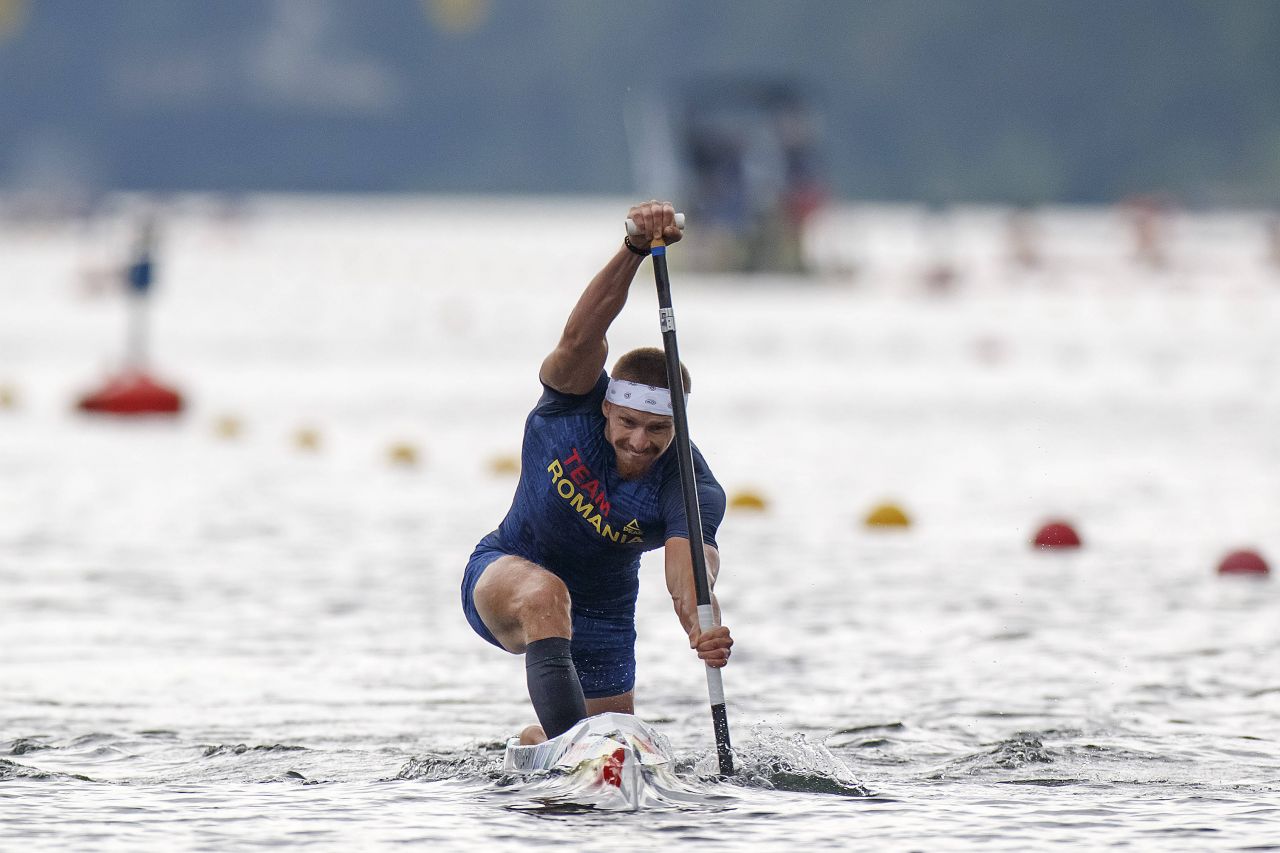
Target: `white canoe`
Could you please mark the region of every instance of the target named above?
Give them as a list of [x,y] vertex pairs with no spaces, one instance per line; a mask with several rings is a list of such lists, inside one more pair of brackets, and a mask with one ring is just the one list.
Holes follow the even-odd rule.
[[559,774],[569,778],[571,791],[609,800],[627,807],[638,808],[651,798],[663,799],[682,788],[674,776],[673,753],[665,737],[633,715],[618,713],[605,713],[583,720],[562,734],[541,744],[521,746],[518,738],[511,738],[506,745],[504,770],[521,775]]

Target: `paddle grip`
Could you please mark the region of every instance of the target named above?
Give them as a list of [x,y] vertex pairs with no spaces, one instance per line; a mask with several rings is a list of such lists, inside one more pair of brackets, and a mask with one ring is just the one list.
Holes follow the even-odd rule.
[[[626,232],[629,236],[639,236],[640,232],[637,226],[630,218],[624,220]],[[685,225],[685,213],[675,213],[675,223],[678,228],[684,229]]]

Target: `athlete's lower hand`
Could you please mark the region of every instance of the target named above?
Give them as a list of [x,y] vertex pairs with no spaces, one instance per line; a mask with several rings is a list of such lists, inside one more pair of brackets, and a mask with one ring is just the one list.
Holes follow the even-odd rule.
[[724,667],[728,662],[731,655],[731,649],[734,643],[727,626],[716,626],[704,632],[696,629],[690,633],[690,646],[697,652],[698,656],[708,666],[715,668]]

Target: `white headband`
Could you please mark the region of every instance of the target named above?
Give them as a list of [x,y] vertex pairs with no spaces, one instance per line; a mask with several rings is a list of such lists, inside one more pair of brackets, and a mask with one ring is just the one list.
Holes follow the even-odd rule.
[[609,402],[625,407],[660,415],[673,416],[672,398],[668,389],[611,378],[606,393],[606,398]]

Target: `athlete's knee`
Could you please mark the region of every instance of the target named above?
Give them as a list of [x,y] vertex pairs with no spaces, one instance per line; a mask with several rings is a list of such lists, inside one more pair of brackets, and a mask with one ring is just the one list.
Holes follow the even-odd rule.
[[542,571],[519,586],[514,597],[515,610],[522,615],[538,616],[562,615],[568,619],[571,611],[571,599],[566,585],[557,577],[549,572]]
[[549,572],[542,571],[520,584],[513,597],[512,605],[525,634],[525,641],[529,642],[551,636],[570,636],[572,622],[571,615],[571,599],[567,587],[559,578]]

